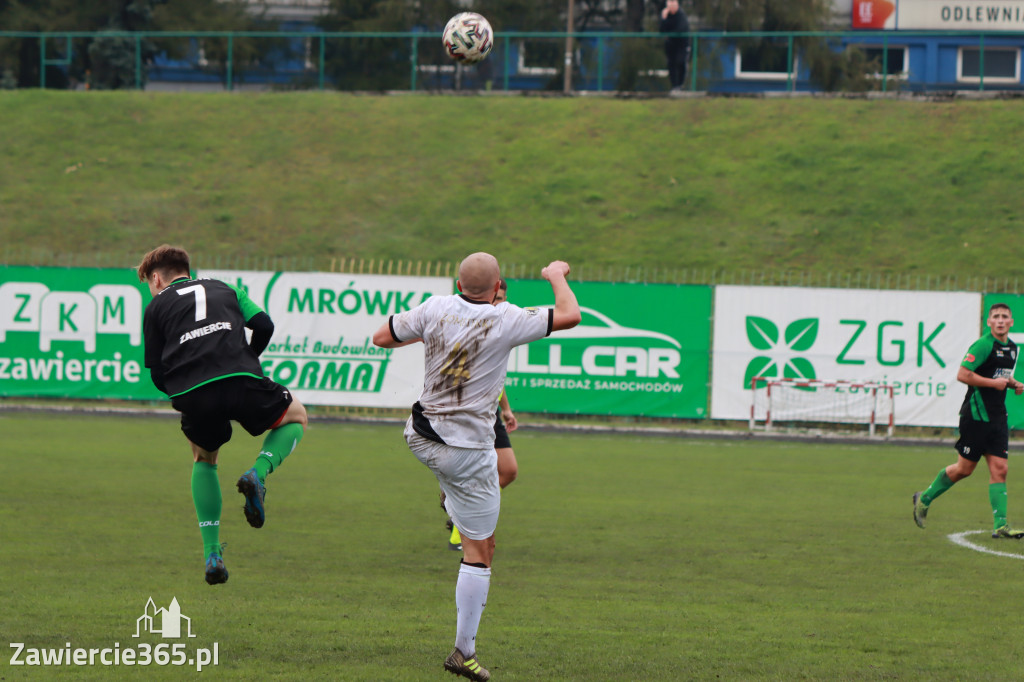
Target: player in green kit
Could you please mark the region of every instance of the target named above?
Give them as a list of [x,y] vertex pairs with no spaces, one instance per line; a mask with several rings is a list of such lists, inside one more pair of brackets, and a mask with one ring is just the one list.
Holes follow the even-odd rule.
[[[254,465],[237,480],[237,488],[245,497],[244,513],[249,524],[258,529],[265,523],[265,480],[295,448],[303,436],[307,420],[305,408],[287,389],[264,376],[258,358],[269,342],[275,328],[269,316],[240,289],[214,279],[191,279],[189,255],[181,248],[164,245],[146,254],[138,268],[139,281],[147,282],[153,298],[144,312],[145,366],[150,369],[154,384],[171,398],[172,406],[181,413],[181,428],[191,446],[194,462],[191,482],[192,494],[204,548],[206,582],[212,585],[228,581],[219,538],[222,498],[217,469],[218,449],[231,438],[231,419],[239,422],[253,437],[269,431]],[[246,341],[245,328],[252,329],[251,341]]]
[[919,527],[924,528],[929,508],[933,501],[957,482],[971,475],[983,455],[990,471],[989,495],[993,514],[993,538],[1023,538],[1024,531],[1012,529],[1007,522],[1006,480],[1008,467],[1008,419],[1005,405],[1006,389],[1013,389],[1018,396],[1024,393],[1024,385],[1013,378],[1018,349],[1015,343],[1009,339],[1009,332],[1013,325],[1011,310],[1005,303],[991,305],[987,322],[990,332],[972,344],[958,370],[957,379],[969,387],[960,411],[959,438],[954,446],[959,455],[957,462],[944,468],[927,489],[913,495],[913,517]]

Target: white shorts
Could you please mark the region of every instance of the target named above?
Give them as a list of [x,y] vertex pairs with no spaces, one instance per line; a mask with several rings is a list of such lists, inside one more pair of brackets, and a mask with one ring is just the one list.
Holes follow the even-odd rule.
[[475,540],[483,540],[492,536],[496,529],[500,508],[500,489],[497,470],[497,454],[493,447],[486,449],[460,448],[439,443],[422,437],[413,430],[411,418],[405,427],[405,437],[410,449],[420,461],[432,470],[446,496],[445,503],[446,509],[462,536]]

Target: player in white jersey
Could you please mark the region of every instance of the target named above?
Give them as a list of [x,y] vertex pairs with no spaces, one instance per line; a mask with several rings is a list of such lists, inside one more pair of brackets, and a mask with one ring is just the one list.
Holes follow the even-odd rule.
[[415,456],[433,471],[446,496],[445,507],[462,534],[463,557],[456,587],[457,624],[455,648],[443,664],[447,670],[472,680],[487,681],[491,674],[476,661],[475,639],[488,592],[500,498],[493,425],[495,412],[503,389],[511,348],[545,337],[553,331],[572,328],[582,320],[579,305],[565,278],[570,268],[564,261],[553,261],[540,274],[550,282],[555,299],[554,309],[521,308],[506,302],[493,306],[501,275],[496,258],[487,253],[473,253],[460,263],[458,284],[459,295],[431,297],[412,310],[392,316],[372,337],[377,347],[394,348],[422,341],[425,349],[424,389],[404,429],[407,442]]

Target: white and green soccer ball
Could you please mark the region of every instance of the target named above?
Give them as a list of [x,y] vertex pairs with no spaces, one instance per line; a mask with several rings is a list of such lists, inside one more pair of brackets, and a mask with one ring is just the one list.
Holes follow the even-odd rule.
[[475,64],[487,57],[493,46],[493,32],[488,20],[476,12],[463,12],[452,17],[448,22],[443,32],[442,39],[446,52],[452,59],[465,64]]

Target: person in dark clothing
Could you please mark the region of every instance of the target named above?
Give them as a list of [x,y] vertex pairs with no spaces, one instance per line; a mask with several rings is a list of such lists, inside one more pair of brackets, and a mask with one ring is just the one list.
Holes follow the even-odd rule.
[[[690,40],[688,36],[671,36],[665,39],[665,49],[671,86],[673,90],[681,89],[685,80],[690,48]],[[690,28],[687,16],[680,7],[678,0],[667,0],[665,8],[662,10],[659,28],[660,33],[669,34],[688,33]]]
[[1024,539],[1024,530],[1011,528],[1007,521],[1008,417],[1005,404],[1006,392],[1012,389],[1016,395],[1024,394],[1024,385],[1013,377],[1018,357],[1018,346],[1008,337],[1013,324],[1011,309],[1004,303],[995,303],[990,308],[987,323],[990,331],[971,345],[958,369],[957,380],[968,387],[960,412],[959,437],[954,446],[958,454],[957,462],[942,469],[928,488],[913,495],[913,518],[919,527],[924,529],[930,504],[959,481],[971,475],[983,456],[990,472],[989,496],[993,514],[993,538]]
[[[147,253],[137,271],[140,281],[147,283],[153,298],[144,312],[145,367],[149,368],[154,385],[171,398],[172,406],[181,413],[181,427],[193,452],[192,492],[204,548],[206,582],[213,585],[228,581],[219,538],[222,498],[217,469],[219,449],[231,438],[231,420],[237,420],[253,437],[269,431],[254,465],[239,478],[237,488],[246,498],[244,513],[249,524],[257,529],[264,525],[265,477],[282,463],[302,439],[308,418],[304,406],[283,386],[264,376],[259,358],[275,331],[272,320],[242,289],[216,280],[191,278],[190,256],[181,248],[163,245]],[[251,340],[246,340],[245,327],[252,330]]]

